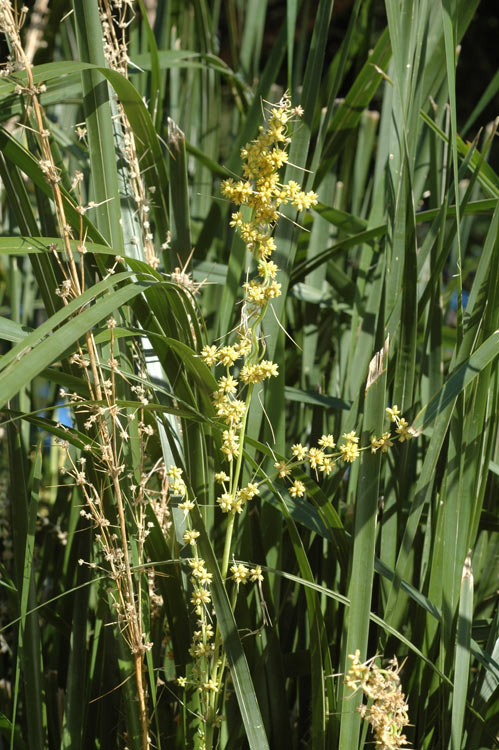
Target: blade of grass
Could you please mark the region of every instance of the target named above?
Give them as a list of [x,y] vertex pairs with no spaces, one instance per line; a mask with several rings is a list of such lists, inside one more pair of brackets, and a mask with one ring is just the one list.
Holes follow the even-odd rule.
[[41,652],[41,641],[37,614],[33,611],[35,607],[36,597],[33,573],[33,558],[35,531],[41,476],[41,456],[39,450],[33,466],[31,477],[26,477],[26,458],[18,426],[11,424],[8,429],[9,452],[10,464],[15,470],[12,474],[13,519],[15,566],[19,598],[19,612],[18,652],[13,695],[13,712],[10,748],[14,746],[16,717],[20,688],[20,677],[22,672],[24,699],[31,708],[26,717],[29,747],[45,748],[46,738],[46,710],[43,687]]
[[2,406],[18,392],[20,387],[31,382],[33,378],[65,352],[70,345],[90,329],[123,304],[127,303],[147,288],[147,283],[140,282],[130,285],[111,293],[60,328],[49,338],[38,344],[36,348],[24,354],[21,360],[12,363],[11,367],[0,376],[0,405]]
[[[61,733],[61,747],[65,750],[79,750],[84,747],[84,729],[88,715],[87,711],[88,699],[88,672],[87,651],[85,647],[88,641],[87,628],[87,614],[89,605],[90,587],[85,585],[90,579],[88,566],[78,566],[76,585],[79,587],[74,596],[70,654],[69,658],[64,717]],[[79,558],[88,562],[91,558],[91,539],[89,531],[80,528],[78,536],[78,548]]]
[[187,163],[184,133],[180,129],[170,117],[168,121],[168,147],[170,162],[170,197],[171,235],[171,267],[175,268],[177,264],[182,268],[186,267],[191,255],[191,244],[189,198],[189,192],[187,176]]
[[413,430],[419,433],[430,424],[446,410],[448,406],[454,403],[459,394],[491,363],[495,361],[499,355],[499,331],[496,331],[464,362],[449,376],[442,388],[420,411],[416,416],[412,425]]
[[[345,627],[345,638],[342,657],[343,663],[343,671],[347,672],[347,657],[359,648],[361,662],[366,660],[374,571],[374,565],[380,470],[380,455],[367,451],[362,456],[356,496],[352,564],[348,589],[350,604]],[[386,381],[386,361],[388,354],[388,341],[384,348],[376,354],[371,362],[365,397],[362,443],[366,444],[372,435],[380,435],[383,427]],[[346,750],[357,746],[361,718],[355,707],[357,703],[351,696],[343,694],[341,705],[341,717],[339,750]]]
[[[82,87],[91,169],[92,198],[97,204],[95,211],[96,225],[109,244],[116,249],[118,254],[124,253],[123,239],[120,221],[120,204],[113,129],[112,125],[109,90],[107,83],[101,74],[95,70],[84,70],[82,74]],[[105,68],[106,64],[102,43],[102,29],[98,5],[94,0],[73,0],[76,33],[80,56],[83,61]]]
[[452,706],[451,731],[451,741],[449,745],[451,750],[462,750],[464,737],[463,732],[470,670],[469,669],[471,660],[470,645],[473,616],[473,574],[471,568],[471,559],[467,557],[463,571],[457,628],[457,639],[455,655],[454,678],[454,686]]

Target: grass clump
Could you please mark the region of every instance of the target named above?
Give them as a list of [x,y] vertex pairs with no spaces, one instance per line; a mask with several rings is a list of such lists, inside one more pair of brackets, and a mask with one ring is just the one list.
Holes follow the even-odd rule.
[[[495,77],[464,123],[470,142],[460,136],[458,45],[465,49],[477,2],[456,2],[451,9],[416,1],[409,16],[396,2],[354,2],[351,12],[335,17],[333,2],[272,4],[154,3],[89,0],[24,6],[0,0],[5,62],[0,79],[0,337],[0,526],[1,622],[0,743],[13,748],[295,748],[415,747],[477,750],[497,747],[497,516],[498,188],[495,123],[479,120],[497,92]],[[336,24],[344,27],[340,46],[335,42]]]

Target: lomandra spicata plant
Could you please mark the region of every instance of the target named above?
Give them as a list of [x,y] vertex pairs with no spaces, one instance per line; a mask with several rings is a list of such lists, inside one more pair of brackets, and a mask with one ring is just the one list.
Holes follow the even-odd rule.
[[[279,296],[278,268],[272,257],[275,247],[273,234],[280,215],[279,206],[288,203],[300,211],[317,205],[317,195],[312,191],[304,192],[295,180],[281,184],[279,170],[288,160],[289,126],[304,112],[292,106],[286,93],[277,104],[269,106],[266,126],[260,126],[259,137],[241,149],[243,164],[243,180],[226,179],[222,184],[222,193],[240,209],[233,213],[230,224],[239,232],[253,261],[248,268],[241,308],[241,320],[228,337],[232,343],[206,345],[200,354],[205,364],[224,370],[217,380],[217,389],[212,396],[216,414],[223,421],[221,470],[213,475],[220,488],[216,503],[226,518],[221,575],[224,581],[230,571],[232,583],[231,606],[235,611],[239,586],[264,581],[260,564],[253,567],[234,560],[235,553],[233,539],[236,520],[241,516],[241,523],[247,523],[247,505],[259,492],[259,487],[266,482],[255,475],[248,484],[241,485],[247,416],[256,387],[278,374],[278,366],[265,358],[266,342],[260,325],[272,300]],[[189,524],[183,538],[193,551],[193,558],[188,560],[193,590],[191,601],[197,620],[190,652],[194,660],[189,676],[176,679],[181,687],[193,686],[200,695],[202,727],[200,733],[202,750],[213,747],[214,729],[219,727],[224,717],[220,698],[223,694],[226,662],[220,632],[212,623],[210,585],[213,577],[197,550],[198,531]],[[337,460],[351,464],[360,456],[359,437],[352,431],[343,435],[337,453],[328,453],[337,446],[332,435],[322,435],[316,447],[307,448],[299,444],[293,445],[291,461],[274,463],[280,478],[290,477],[295,466],[305,460],[318,478],[319,474],[329,476]],[[395,406],[385,411],[397,427],[395,436],[401,442],[412,437],[407,421],[399,416],[401,411]],[[371,436],[370,452],[385,452],[393,445],[391,432],[385,431],[380,438]],[[289,487],[290,497],[304,497],[306,485],[296,478]],[[195,504],[187,500],[178,506],[187,516]]]
[[380,668],[373,658],[364,664],[360,662],[360,653],[357,649],[354,655],[348,655],[352,663],[345,677],[346,686],[354,691],[362,691],[368,701],[367,705],[363,703],[357,708],[362,718],[370,724],[375,738],[375,745],[383,750],[397,750],[407,744],[407,739],[403,732],[404,727],[409,723],[408,706],[400,685],[399,668],[396,657],[392,660],[386,669]]
[[[284,95],[278,104],[270,106],[266,126],[260,126],[260,136],[241,150],[244,178],[237,181],[228,178],[222,185],[222,193],[240,209],[232,214],[231,226],[237,227],[254,262],[248,269],[247,276],[257,275],[245,282],[240,321],[232,335],[234,340],[221,346],[206,345],[200,354],[207,366],[217,366],[226,373],[218,377],[213,399],[216,414],[224,424],[221,449],[223,470],[215,473],[215,479],[221,488],[216,503],[226,518],[225,537],[221,567],[222,580],[226,578],[233,553],[233,536],[236,519],[243,514],[243,524],[246,519],[245,507],[259,492],[259,481],[253,481],[241,486],[246,422],[255,388],[268,379],[278,375],[278,365],[265,358],[266,343],[261,330],[261,323],[271,301],[280,295],[280,285],[276,279],[278,268],[272,258],[275,247],[273,232],[280,215],[279,206],[289,203],[301,211],[316,204],[318,196],[312,191],[304,193],[295,181],[281,184],[279,170],[288,161],[289,125],[301,112],[292,106],[288,96]],[[192,679],[181,678],[180,685],[193,684],[201,694],[204,747],[213,747],[213,728],[219,726],[223,718],[223,708],[220,703],[225,675],[225,657],[219,631],[213,630],[207,605],[211,602],[209,587],[212,578],[198,554],[196,540],[199,531],[188,529],[183,537],[197,555],[189,561],[194,589],[192,599],[198,620],[190,652],[196,661],[192,670]],[[239,587],[250,582],[259,584],[263,579],[261,566],[250,567],[234,562],[230,567],[232,586],[231,606],[234,610]]]
[[67,0],[21,4],[0,0],[5,61],[0,78],[0,673],[0,746],[57,750],[184,748],[199,750],[310,750],[417,747],[427,750],[487,750],[498,747],[497,479],[499,218],[495,147],[497,126],[483,118],[498,86],[494,78],[467,93],[468,120],[463,123],[456,66],[478,56],[471,22],[479,0],[440,3],[363,0],[342,13],[328,0],[311,3],[123,2],[119,0]]

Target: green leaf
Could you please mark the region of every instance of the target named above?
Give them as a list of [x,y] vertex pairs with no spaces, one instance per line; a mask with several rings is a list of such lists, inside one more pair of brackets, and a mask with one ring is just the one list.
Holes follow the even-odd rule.
[[465,361],[451,373],[441,389],[418,413],[412,424],[412,430],[418,434],[428,426],[452,404],[453,404],[459,395],[483,370],[499,356],[499,331],[496,331]]
[[[70,346],[104,318],[123,305],[128,303],[136,296],[144,292],[150,284],[146,282],[138,282],[124,287],[108,294],[103,298],[55,331],[50,337],[39,343],[4,370],[0,376],[0,406],[4,405],[25,385],[29,384],[35,376],[58,359]],[[39,337],[39,332],[35,331],[31,336]],[[19,346],[25,345],[29,335]],[[81,305],[81,299],[76,301]],[[63,310],[67,310],[68,305]]]

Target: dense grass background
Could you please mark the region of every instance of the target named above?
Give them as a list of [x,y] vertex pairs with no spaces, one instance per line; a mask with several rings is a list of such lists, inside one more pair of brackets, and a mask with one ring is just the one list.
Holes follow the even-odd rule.
[[[149,387],[149,402],[140,413],[156,432],[147,445],[146,466],[176,463],[198,503],[193,522],[201,532],[200,550],[214,576],[213,599],[231,671],[225,687],[219,748],[361,748],[373,742],[341,677],[351,652],[405,661],[400,675],[409,706],[408,738],[414,748],[483,750],[497,747],[499,726],[498,496],[499,185],[495,115],[499,78],[480,51],[472,19],[485,17],[477,0],[357,0],[342,9],[329,0],[135,3],[135,21],[128,27],[129,79],[107,68],[96,0],[54,1],[37,37],[29,14],[22,32],[25,48],[35,39],[35,80],[47,84],[40,96],[63,189],[66,217],[77,241],[84,233],[88,254],[76,260],[86,283],[85,296],[64,307],[56,291],[62,272],[49,246],[62,247],[52,195],[40,166],[40,143],[28,95],[15,87],[26,80],[22,72],[0,79],[1,207],[0,265],[1,545],[1,617],[0,748],[144,748],[132,659],[114,621],[105,572],[76,564],[94,559],[96,539],[81,515],[82,489],[60,471],[64,456],[54,437],[69,441],[75,461],[89,438],[59,400],[60,386],[90,399],[86,380],[67,360],[92,330],[102,363],[110,353],[106,320],[113,311],[124,380],[117,398],[129,408],[139,407],[131,382]],[[275,233],[283,293],[264,320],[268,356],[278,362],[280,373],[251,404],[244,472],[270,478],[236,526],[234,556],[265,568],[263,588],[242,590],[233,612],[219,570],[224,538],[212,477],[221,465],[220,434],[209,398],[215,379],[195,354],[230,331],[240,318],[241,283],[247,270],[243,243],[229,226],[230,207],[220,194],[220,179],[240,173],[240,147],[256,136],[265,101],[277,101],[286,88],[306,113],[294,128],[284,180],[297,179],[318,193],[320,204],[307,215],[288,212]],[[198,747],[198,697],[173,681],[188,670],[192,618],[185,563],[183,515],[171,500],[171,531],[165,537],[150,507],[145,512],[153,527],[136,567],[144,624],[154,646],[146,657],[151,747]],[[293,499],[273,470],[274,457],[288,456],[292,443],[314,444],[322,433],[358,432],[363,446],[383,430],[385,406],[398,404],[418,437],[335,470],[324,482],[307,475],[307,497]],[[153,239],[143,238],[116,116],[118,96],[136,140]],[[102,204],[80,216],[71,182],[75,169],[83,172],[83,201]],[[484,71],[461,81],[458,59],[476,55]],[[161,605],[151,606],[144,570],[153,562]],[[171,273],[184,268],[201,289],[194,295]],[[133,475],[143,458],[130,448],[123,457]],[[386,347],[380,366],[366,389],[370,361]],[[157,272],[145,263],[148,241],[161,261]],[[116,254],[125,259],[112,275],[106,274]],[[84,123],[87,134],[80,140],[74,127]],[[127,524],[133,540],[133,514],[128,507]]]

